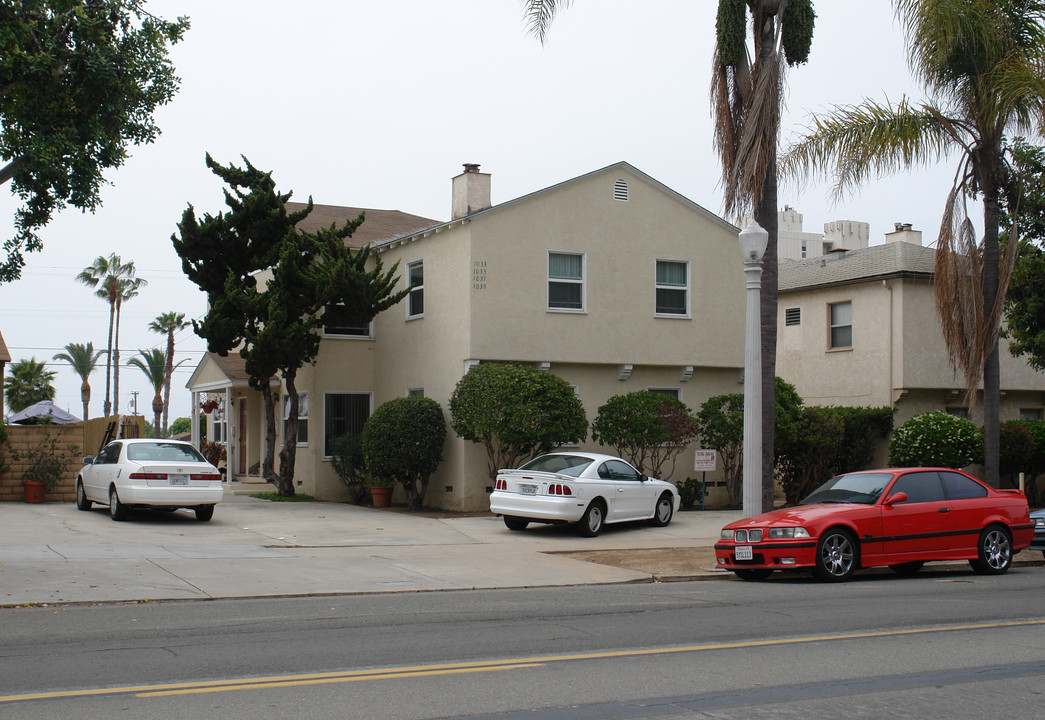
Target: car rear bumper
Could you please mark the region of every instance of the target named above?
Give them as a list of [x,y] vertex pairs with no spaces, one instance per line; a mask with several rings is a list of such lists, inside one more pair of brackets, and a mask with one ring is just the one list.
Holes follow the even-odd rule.
[[151,487],[139,485],[119,487],[117,489],[120,500],[123,504],[130,506],[178,507],[190,507],[200,505],[210,505],[219,503],[222,499],[224,490],[219,482],[213,482],[206,486],[182,486]]
[[490,509],[493,514],[519,517],[541,521],[558,522],[578,522],[585,511],[585,504],[575,497],[566,498],[542,496],[527,496],[516,493],[494,491],[490,498]]

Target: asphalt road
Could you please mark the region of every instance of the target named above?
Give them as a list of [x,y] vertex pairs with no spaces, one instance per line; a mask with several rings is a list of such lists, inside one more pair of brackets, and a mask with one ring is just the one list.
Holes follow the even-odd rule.
[[0,718],[253,718],[478,718],[557,720],[636,718],[964,718],[1041,716],[1040,678],[1045,669],[1045,573],[1039,567],[1017,567],[1003,577],[982,577],[960,569],[924,572],[913,578],[871,572],[839,586],[784,576],[761,584],[730,580],[586,587],[437,592],[280,599],[170,602],[0,610]]

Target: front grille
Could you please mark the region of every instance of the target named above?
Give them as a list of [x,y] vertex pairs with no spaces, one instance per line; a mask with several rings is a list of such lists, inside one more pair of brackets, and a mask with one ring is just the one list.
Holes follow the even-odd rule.
[[753,529],[751,530],[736,530],[734,538],[735,542],[740,543],[754,543],[761,542],[763,535],[763,529]]

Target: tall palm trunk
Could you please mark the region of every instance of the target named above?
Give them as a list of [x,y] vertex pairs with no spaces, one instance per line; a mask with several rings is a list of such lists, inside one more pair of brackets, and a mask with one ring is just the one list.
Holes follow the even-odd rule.
[[112,408],[111,399],[111,376],[113,341],[115,306],[115,301],[110,301],[110,315],[107,339],[106,384],[106,391],[104,403],[104,414],[107,418],[111,413]]
[[159,434],[160,423],[163,410],[163,400],[160,393],[156,392],[152,401],[152,407],[154,414],[154,418],[153,431],[154,437],[161,437]]
[[[1000,485],[1000,362],[998,342],[996,336],[984,359],[983,377],[984,393],[983,402],[984,424],[984,479],[995,488]],[[986,192],[984,199],[983,292],[983,316],[986,322],[994,311],[999,289],[999,191],[995,188]]]
[[115,413],[120,414],[119,397],[119,364],[120,360],[119,345],[119,330],[121,306],[121,299],[118,297],[115,304],[115,316],[114,337],[112,347],[113,369],[113,409]]
[[169,329],[168,331],[164,380],[164,392],[162,400],[162,436],[167,438],[168,432],[169,404],[170,396],[171,380],[173,371],[174,341],[174,333],[173,329]]
[[89,419],[89,405],[91,394],[91,389],[88,380],[85,378],[82,383],[81,388],[81,399],[83,407],[83,420],[86,421]]
[[774,147],[767,172],[763,193],[756,211],[756,220],[769,234],[769,241],[763,258],[760,295],[762,408],[761,412],[762,442],[762,512],[773,510],[774,502],[775,434],[775,396],[778,284],[778,234],[776,152]]

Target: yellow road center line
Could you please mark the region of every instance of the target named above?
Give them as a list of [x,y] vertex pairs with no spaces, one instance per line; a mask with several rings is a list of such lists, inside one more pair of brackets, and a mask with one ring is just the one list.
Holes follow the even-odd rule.
[[307,674],[120,687],[0,696],[0,704],[20,701],[77,698],[108,695],[132,695],[146,697],[283,687],[458,674],[537,667],[553,663],[752,648],[916,635],[1045,625],[1045,619],[1014,621],[813,636],[790,638],[627,650],[509,659],[485,662],[457,663]]

